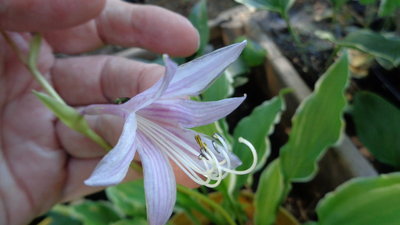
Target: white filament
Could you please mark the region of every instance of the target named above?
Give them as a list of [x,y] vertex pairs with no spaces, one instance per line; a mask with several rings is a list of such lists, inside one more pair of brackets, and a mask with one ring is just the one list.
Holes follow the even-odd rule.
[[[197,150],[177,136],[156,123],[138,115],[137,119],[138,123],[138,129],[151,139],[152,143],[156,145],[160,149],[181,168],[181,170],[197,183],[209,187],[217,187],[221,182],[229,173],[236,174],[244,174],[249,173],[256,167],[257,161],[257,154],[252,144],[243,138],[239,138],[239,142],[248,146],[253,156],[253,161],[251,166],[247,169],[242,171],[232,170],[231,167],[231,160],[229,156],[230,152],[229,147],[221,135],[217,134],[213,135],[214,140],[212,140],[214,151],[204,144],[204,150]],[[222,155],[222,160],[219,160],[215,153]],[[198,158],[202,161],[203,167],[199,166]],[[215,143],[216,139],[221,145]],[[187,151],[182,151],[183,149]]]

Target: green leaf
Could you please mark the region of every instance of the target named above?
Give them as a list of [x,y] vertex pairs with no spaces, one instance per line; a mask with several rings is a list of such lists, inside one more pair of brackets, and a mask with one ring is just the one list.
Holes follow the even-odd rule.
[[[264,63],[265,59],[267,53],[265,49],[256,42],[255,42],[251,40],[247,40],[247,44],[242,53],[240,57],[241,57],[248,67],[253,67],[261,65]],[[247,38],[243,37],[243,36],[236,39],[235,42],[241,42]]]
[[349,0],[330,0],[332,3],[334,7],[334,8],[338,9],[345,5],[348,1]]
[[218,217],[203,204],[198,200],[191,197],[192,196],[185,194],[187,193],[178,192],[177,195],[177,202],[175,207],[180,209],[185,212],[189,215],[193,214],[193,210],[194,210],[200,213],[204,216],[206,217],[215,224],[224,224]]
[[359,0],[361,4],[366,5],[371,4],[376,2],[376,0]]
[[72,216],[61,214],[63,213],[53,212],[52,211],[48,213],[46,218],[38,224],[41,225],[66,225],[64,224],[73,225],[82,225],[82,222],[81,222],[73,217]]
[[214,101],[224,99],[232,95],[233,91],[233,87],[232,86],[233,80],[231,76],[230,76],[225,72],[220,76],[219,76],[209,88],[201,94],[203,102],[204,101]]
[[384,35],[368,30],[357,30],[359,31],[352,32],[346,36],[343,40],[335,42],[338,44],[345,47],[354,48],[363,51],[376,57],[381,57],[388,60],[396,66],[400,65],[400,38],[393,36]]
[[394,173],[386,175],[382,175],[378,177],[368,178],[356,178],[338,187],[334,192],[327,194],[325,198],[320,201],[317,207],[317,212],[319,220],[318,225],[336,225],[340,224],[353,225],[394,225],[399,223],[400,199],[400,173]]
[[85,201],[79,204],[72,206],[72,210],[75,216],[85,224],[83,225],[108,225],[121,219],[117,212],[112,208],[112,205],[107,202],[102,201],[98,201],[94,202],[94,201],[85,200]]
[[132,219],[127,219],[121,220],[111,224],[112,225],[148,225],[147,221],[145,220],[147,219],[141,218],[136,218]]
[[206,0],[201,0],[193,7],[189,16],[189,19],[193,25],[198,31],[200,36],[200,43],[199,48],[197,52],[197,55],[202,55],[204,52],[205,47],[207,44],[209,40],[209,32],[208,21],[207,8],[207,4]]
[[255,208],[255,212],[254,217],[255,225],[271,225],[275,222],[279,207],[281,203],[286,195],[285,180],[282,173],[279,159],[276,159],[268,165],[268,167],[262,172],[257,189],[254,200]]
[[234,0],[237,2],[253,8],[274,11],[280,13],[281,15],[285,15],[293,4],[295,0]]
[[375,94],[370,92],[360,92],[355,97],[354,106],[352,112],[353,119],[355,123],[357,134],[361,141],[376,158],[381,162],[386,163],[400,169],[400,110],[389,102]]
[[317,162],[322,156],[326,149],[336,143],[340,136],[344,126],[344,122],[342,118],[343,111],[346,105],[346,100],[344,95],[344,91],[349,78],[348,61],[348,57],[345,53],[336,63],[331,66],[328,70],[316,83],[314,92],[303,101],[298,108],[292,120],[292,128],[288,142],[281,148],[281,165],[286,179],[290,181],[309,181],[317,171]]
[[112,201],[115,206],[119,209],[126,215],[138,217],[146,217],[146,203],[143,182],[142,178],[137,180],[126,183],[120,184],[116,186],[110,187],[106,189],[106,194],[108,198]]
[[[250,115],[244,118],[239,122],[234,131],[234,137],[233,152],[241,159],[243,164],[237,170],[241,170],[249,168],[253,161],[253,159],[249,151],[247,151],[245,146],[238,141],[239,137],[243,137],[253,144],[257,151],[258,159],[257,166],[255,171],[263,167],[270,152],[270,144],[267,136],[273,132],[275,123],[279,122],[282,111],[285,109],[285,105],[283,95],[289,91],[286,89],[277,96],[267,101],[256,107]],[[232,181],[236,180],[235,190],[237,194],[239,190],[245,183],[250,174],[237,176],[237,179],[232,179]]]
[[400,7],[400,0],[382,0],[380,5],[379,12],[379,16],[384,17],[393,15],[394,11]]

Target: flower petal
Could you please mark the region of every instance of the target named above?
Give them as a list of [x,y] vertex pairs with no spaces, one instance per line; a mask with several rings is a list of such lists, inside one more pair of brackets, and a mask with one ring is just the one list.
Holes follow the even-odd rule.
[[122,181],[126,175],[129,168],[130,164],[134,157],[137,143],[135,141],[136,131],[137,127],[136,116],[133,112],[127,118],[124,125],[122,133],[119,139],[117,144],[99,163],[90,177],[86,181],[85,179],[85,184],[89,186],[103,186],[114,185]]
[[93,104],[88,106],[87,106],[84,108],[82,113],[88,115],[92,115],[107,114],[119,116],[123,118],[125,117],[126,113],[119,105],[107,104]]
[[148,118],[153,121],[157,121],[161,123],[178,124],[186,128],[191,128],[212,123],[228,115],[242,103],[246,97],[240,97],[225,99],[219,101],[203,102],[181,99],[173,99],[159,100],[137,112],[142,116]]
[[238,57],[246,45],[246,41],[242,41],[244,42],[234,44],[217,50],[180,66],[179,67],[169,87],[164,95],[166,98],[180,96],[188,95],[192,96],[197,95],[207,88],[209,84],[217,78],[220,73],[222,73],[225,68],[238,58]]
[[178,67],[176,63],[169,59],[170,58],[166,55],[163,56],[165,66],[166,68],[164,76],[157,82],[153,86],[139,94],[130,99],[129,101],[122,105],[122,107],[131,112],[134,112],[138,110],[147,106],[159,98],[160,98],[167,89],[176,72]]
[[169,162],[163,153],[152,144],[143,134],[139,133],[138,136],[140,142],[140,146],[138,146],[138,152],[139,152],[143,168],[146,199],[147,213],[148,220],[150,225],[165,225],[172,213],[176,198],[176,184],[174,174]]

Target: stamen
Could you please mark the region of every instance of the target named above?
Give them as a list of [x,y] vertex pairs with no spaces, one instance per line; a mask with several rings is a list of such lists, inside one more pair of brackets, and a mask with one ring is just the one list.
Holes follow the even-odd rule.
[[[199,147],[197,150],[192,147],[191,144],[184,141],[177,135],[154,122],[147,119],[139,115],[137,119],[139,131],[149,137],[156,146],[160,149],[181,168],[184,173],[188,175],[191,179],[197,183],[211,188],[218,186],[221,182],[229,173],[238,174],[245,174],[251,172],[255,167],[257,163],[257,155],[256,151],[249,141],[239,137],[239,142],[247,145],[251,151],[253,156],[253,162],[250,168],[243,171],[231,170],[231,152],[225,139],[218,133],[214,134],[212,139],[197,133],[194,138]],[[190,156],[197,156],[197,159],[203,163],[196,162],[196,158]],[[209,144],[213,146],[211,149],[206,145]],[[207,142],[209,140],[211,144]]]
[[229,173],[231,173],[239,175],[247,174],[254,170],[257,164],[258,156],[257,158],[257,153],[253,145],[247,140],[241,137],[238,138],[239,142],[244,144],[249,148],[251,152],[253,157],[253,161],[251,166],[247,169],[242,171],[233,170],[226,168],[221,168],[225,171]]

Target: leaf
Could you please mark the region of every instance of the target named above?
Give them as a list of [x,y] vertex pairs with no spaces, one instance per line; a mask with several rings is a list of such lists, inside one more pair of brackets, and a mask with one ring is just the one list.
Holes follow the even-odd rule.
[[293,4],[295,0],[234,0],[237,2],[253,8],[274,11],[280,13],[281,15],[285,15]]
[[59,213],[50,211],[45,219],[38,224],[39,225],[66,225],[64,224],[73,225],[82,225],[82,223],[78,220],[68,215],[66,215]]
[[333,192],[326,195],[319,203],[316,210],[319,218],[318,225],[335,225],[339,224],[354,225],[394,225],[399,223],[399,218],[398,213],[400,210],[400,173],[393,173],[386,175],[382,175],[378,177],[368,178],[356,178],[340,186]]
[[[261,169],[270,153],[270,144],[267,136],[273,132],[274,126],[280,120],[281,112],[285,109],[285,105],[283,96],[289,91],[287,89],[280,92],[279,96],[277,96],[267,101],[256,107],[250,115],[244,118],[239,122],[234,131],[234,137],[233,152],[241,159],[243,164],[237,170],[247,169],[252,163],[253,159],[250,153],[245,149],[244,145],[238,142],[239,137],[243,137],[253,144],[257,151],[258,159],[256,170],[252,172]],[[238,193],[239,189],[245,184],[249,174],[237,176],[235,188],[236,193]]]
[[219,76],[211,86],[205,91],[201,94],[203,102],[204,101],[214,101],[224,99],[232,95],[233,91],[233,87],[232,86],[233,80],[231,76],[230,76],[225,72],[220,76]]
[[[261,65],[264,63],[265,59],[267,53],[265,49],[258,44],[258,43],[251,40],[247,40],[247,44],[242,53],[240,57],[241,57],[248,67],[253,67]],[[243,37],[243,36],[236,39],[235,42],[241,42],[247,38]]]
[[338,44],[345,47],[354,48],[372,55],[376,57],[381,57],[388,60],[396,66],[400,65],[400,38],[393,36],[384,35],[368,30],[362,30],[364,29],[349,33],[343,40],[335,42]]
[[360,3],[364,5],[372,4],[376,2],[376,0],[360,0]]
[[207,44],[209,40],[209,32],[208,21],[207,8],[207,4],[206,0],[201,0],[193,7],[189,16],[189,19],[193,25],[198,31],[200,36],[200,44],[197,53],[197,55],[202,55],[204,52],[205,47]]
[[[177,192],[177,202],[175,207],[180,209],[185,212],[189,215],[197,215],[193,213],[196,211],[207,218],[215,224],[224,224],[214,213],[201,202],[184,193],[180,192]],[[200,218],[193,218],[196,219],[200,220]]]
[[357,133],[361,141],[376,158],[380,161],[400,169],[400,134],[399,130],[400,126],[400,110],[389,102],[375,94],[370,92],[359,92],[355,97],[352,113],[353,119],[354,120]]
[[147,219],[141,218],[136,218],[132,219],[127,219],[121,220],[111,224],[112,225],[148,225],[147,221],[145,220]]
[[106,189],[106,195],[115,206],[119,209],[126,215],[138,217],[146,217],[146,204],[143,182],[142,178],[137,180],[126,183],[120,184],[116,186],[110,187]]
[[343,111],[346,105],[346,100],[344,95],[344,91],[349,78],[348,61],[348,57],[345,53],[337,62],[333,64],[323,76],[316,83],[314,92],[301,103],[292,119],[292,128],[288,141],[281,149],[281,163],[285,178],[289,181],[309,181],[317,171],[317,162],[322,156],[326,149],[337,142],[344,127],[344,122],[342,118]]
[[400,7],[400,0],[382,0],[379,9],[379,13],[378,11],[379,16],[384,17],[393,15],[396,9]]
[[286,195],[286,190],[284,178],[282,173],[279,159],[276,159],[268,165],[268,166],[261,174],[254,201],[255,206],[255,210],[254,217],[255,225],[271,225],[275,222],[279,207],[281,203]]
[[330,0],[332,3],[335,9],[338,9],[345,5],[348,1],[349,0]]
[[86,200],[79,204],[72,206],[72,210],[75,216],[85,224],[83,225],[107,225],[111,223],[115,222],[121,219],[117,212],[116,212],[108,202],[100,201],[92,201]]

